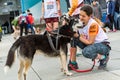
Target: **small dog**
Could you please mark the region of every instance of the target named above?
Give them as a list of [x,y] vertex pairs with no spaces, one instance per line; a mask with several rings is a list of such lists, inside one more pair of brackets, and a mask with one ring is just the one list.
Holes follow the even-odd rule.
[[[74,33],[72,27],[71,29],[71,25],[64,25],[58,28],[59,32],[60,33],[55,34],[51,34],[51,36],[50,37],[52,42],[55,47],[57,40],[56,42],[56,37],[54,36],[58,36],[59,37],[58,40],[58,45],[56,50],[53,49],[50,44],[49,39],[47,36],[47,33],[46,35],[40,34],[42,35],[33,35],[23,36],[16,40],[11,47],[8,53],[7,59],[6,62],[4,69],[4,72],[7,72],[9,68],[11,68],[14,61],[15,53],[15,52],[18,48],[18,55],[20,63],[20,67],[18,73],[18,80],[22,80],[22,76],[24,76],[24,80],[26,80],[26,76],[29,69],[32,63],[36,50],[38,50],[42,53],[46,55],[54,57],[59,56],[60,56],[62,67],[62,71],[63,69],[64,74],[68,75],[72,75],[72,73],[68,71],[67,62],[67,43],[70,43],[71,38],[71,36],[72,38]],[[55,51],[57,50],[58,52]]]

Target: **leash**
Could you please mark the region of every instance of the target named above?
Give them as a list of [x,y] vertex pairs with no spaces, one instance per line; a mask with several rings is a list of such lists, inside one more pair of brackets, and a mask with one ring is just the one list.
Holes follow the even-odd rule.
[[59,28],[58,28],[56,40],[56,49],[58,49],[58,45],[59,33]]
[[39,80],[43,80],[42,79],[39,75],[34,69],[31,65],[31,68],[35,73],[39,79]]
[[49,36],[49,32],[47,30],[47,34],[46,34],[50,45],[53,50],[57,53],[61,52],[58,50],[58,41],[59,37],[61,37],[72,38],[69,36],[62,35],[58,33],[59,31],[58,29],[57,33],[52,33],[53,35],[57,35],[56,40],[56,49],[55,47],[52,40],[51,36]]
[[[79,70],[74,68],[74,65],[70,64],[69,65],[73,71],[80,73],[84,72],[88,72],[92,71],[94,67],[96,62],[95,63],[95,59],[91,61],[93,61],[93,64],[91,68],[83,70]],[[72,58],[72,54],[70,54],[70,60]],[[73,42],[73,44],[74,44],[74,43]]]
[[[56,48],[54,47],[51,37],[50,38],[49,34],[47,30],[47,37],[51,47],[56,53],[59,53],[59,50],[57,50],[58,48],[58,43],[59,35],[58,37],[59,33],[59,28],[57,32],[56,43]],[[50,27],[47,23],[46,25],[49,27]],[[53,30],[53,27],[52,28]]]
[[92,66],[90,69],[82,70],[75,69],[73,65],[71,64],[69,65],[73,71],[80,73],[87,72],[88,72],[92,71],[95,65],[95,59]]

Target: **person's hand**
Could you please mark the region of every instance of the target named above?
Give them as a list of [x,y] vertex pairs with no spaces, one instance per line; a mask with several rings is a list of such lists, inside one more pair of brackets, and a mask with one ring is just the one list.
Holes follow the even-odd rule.
[[74,38],[79,39],[80,35],[79,33],[78,35],[77,31],[75,34],[74,32]]
[[44,20],[44,17],[43,14],[40,18],[40,22],[41,24],[42,20]]
[[62,15],[61,10],[58,10],[58,15],[61,16]]
[[44,16],[42,14],[40,18],[42,21],[44,18]]

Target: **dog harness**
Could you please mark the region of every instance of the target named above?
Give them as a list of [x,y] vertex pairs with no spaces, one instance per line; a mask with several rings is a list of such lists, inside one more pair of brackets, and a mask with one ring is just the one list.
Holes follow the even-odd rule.
[[50,45],[51,47],[56,53],[60,53],[61,52],[57,49],[58,45],[58,39],[56,39],[56,49],[55,47],[52,40],[50,35],[49,34],[47,30],[47,34],[46,34]]

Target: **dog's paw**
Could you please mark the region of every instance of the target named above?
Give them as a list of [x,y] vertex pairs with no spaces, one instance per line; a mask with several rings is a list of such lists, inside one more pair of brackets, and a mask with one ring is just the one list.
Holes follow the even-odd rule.
[[68,76],[72,76],[74,74],[70,72],[69,72],[65,74]]
[[66,74],[68,76],[72,76],[74,74],[70,72],[66,72],[63,74]]

